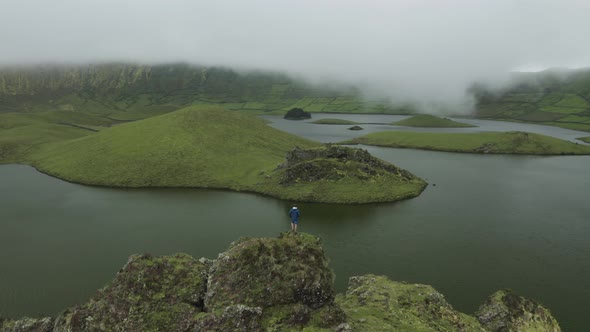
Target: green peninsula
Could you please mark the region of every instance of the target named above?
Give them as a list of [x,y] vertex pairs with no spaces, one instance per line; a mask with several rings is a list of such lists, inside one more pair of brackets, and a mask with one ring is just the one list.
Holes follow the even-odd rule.
[[186,187],[215,188],[254,192],[295,201],[338,203],[362,203],[395,201],[418,196],[427,185],[423,180],[402,169],[373,157],[367,151],[336,146],[329,147],[271,128],[262,120],[254,116],[210,106],[196,106],[134,122],[121,124],[76,138],[39,146],[26,155],[26,161],[44,173],[63,179],[82,184],[119,187]]
[[455,121],[445,118],[441,118],[436,116],[425,114],[416,115],[406,119],[399,121],[391,123],[393,125],[415,127],[447,128],[475,127],[477,127],[472,125]]
[[578,144],[543,135],[523,132],[494,132],[472,133],[429,133],[388,131],[368,134],[342,143],[343,144],[358,144],[400,148],[408,148],[451,152],[474,153],[509,154],[546,155],[585,155],[590,154],[590,146]]
[[283,233],[277,238],[243,238],[233,243],[214,260],[204,258],[196,259],[186,254],[158,257],[147,255],[133,255],[108,286],[101,289],[87,302],[65,310],[55,317],[10,319],[0,318],[0,332],[123,331],[170,331],[269,332],[280,331],[295,332],[408,331],[412,332],[457,331],[473,332],[561,331],[558,323],[548,309],[534,301],[517,295],[510,291],[499,291],[491,295],[473,316],[456,311],[432,286],[392,281],[383,276],[370,275],[351,277],[345,294],[336,294],[333,286],[334,275],[330,268],[319,238],[305,233]]

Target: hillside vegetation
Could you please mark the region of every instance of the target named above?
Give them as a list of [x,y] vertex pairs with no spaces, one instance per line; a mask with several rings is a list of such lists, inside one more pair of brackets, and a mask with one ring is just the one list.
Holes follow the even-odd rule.
[[[264,121],[251,115],[210,107],[188,107],[168,114],[109,128],[75,139],[40,146],[27,156],[27,161],[45,173],[74,182],[93,185],[125,187],[180,187],[225,188],[240,191],[251,191],[291,200],[302,201],[342,203],[361,203],[398,200],[418,196],[426,185],[424,181],[408,172],[379,160],[360,150],[337,147],[324,148],[321,144],[306,140],[269,127]],[[288,152],[292,155],[314,156],[297,158],[289,157]]]
[[547,125],[552,125],[577,130],[590,131],[590,69],[572,71],[550,70],[538,73],[521,73],[515,74],[512,84],[508,87],[497,91],[481,85],[474,85],[470,91],[476,96],[477,100],[476,116],[480,117],[536,123]]
[[120,120],[135,120],[161,114],[195,104],[215,104],[231,110],[283,113],[292,108],[303,108],[309,112],[397,113],[408,110],[395,109],[382,102],[365,100],[358,89],[351,87],[328,87],[308,84],[279,73],[254,71],[240,72],[225,68],[176,64],[162,65],[104,64],[81,66],[45,66],[33,68],[0,69],[0,112],[28,112],[62,110],[84,112]]
[[411,132],[399,132],[389,131],[368,134],[343,143],[346,144],[359,144],[401,148],[410,148],[454,152],[510,154],[528,154],[537,155],[590,154],[590,146],[578,144],[539,134],[520,132],[493,132],[471,133],[433,133]]
[[499,291],[491,295],[473,317],[455,310],[433,286],[392,281],[383,276],[367,275],[350,278],[346,294],[334,294],[333,276],[319,238],[309,234],[282,233],[278,238],[244,238],[235,242],[215,260],[197,259],[185,254],[160,257],[148,255],[133,255],[109,285],[100,290],[87,302],[62,311],[57,317],[10,319],[0,319],[0,332],[119,331],[146,331],[293,332],[399,331],[418,332],[453,331],[476,332],[561,331],[560,326],[548,309],[534,301],[517,295],[510,291]]
[[[17,112],[67,111],[87,114],[112,121],[125,121],[141,119],[169,112],[193,105],[218,105],[230,110],[281,115],[293,108],[301,108],[308,112],[413,114],[417,110],[409,104],[397,105],[387,100],[367,99],[358,88],[351,86],[325,86],[306,83],[277,72],[249,71],[237,71],[226,68],[181,64],[146,65],[115,63],[111,64],[68,66],[46,66],[0,69],[0,113]],[[590,131],[590,70],[560,71],[556,69],[538,73],[517,73],[510,84],[502,89],[490,88],[482,84],[475,84],[466,91],[475,97],[476,105],[473,115],[477,117],[545,124],[580,130]]]
[[425,114],[419,114],[403,120],[391,123],[393,125],[415,127],[422,127],[445,128],[475,127],[477,127],[469,124],[458,122],[445,118],[441,118],[436,116]]

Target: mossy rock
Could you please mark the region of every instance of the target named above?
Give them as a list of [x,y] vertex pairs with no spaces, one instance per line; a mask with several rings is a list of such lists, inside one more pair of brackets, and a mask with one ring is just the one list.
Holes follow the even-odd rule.
[[348,130],[356,131],[365,129],[357,125],[355,126],[349,127]]
[[348,291],[334,300],[333,277],[318,237],[307,234],[282,233],[278,238],[243,238],[235,242],[214,261],[203,259],[197,260],[185,254],[161,257],[146,255],[134,255],[117,275],[111,284],[101,290],[85,304],[68,309],[55,318],[8,320],[0,318],[0,332],[127,331],[220,331],[312,332],[393,331],[500,331],[504,332],[561,331],[557,323],[548,310],[537,303],[505,291],[496,292],[480,308],[475,317],[458,312],[432,286],[391,281],[387,277],[371,275],[350,278]]
[[205,300],[205,307],[209,310],[214,310],[237,304],[243,304],[248,306],[265,308],[278,305],[301,303],[315,309],[331,303],[334,298],[333,280],[334,276],[328,265],[318,237],[301,233],[296,234],[284,233],[280,238],[260,239],[244,239],[232,245],[226,252],[222,253],[212,265],[208,281],[207,296]]
[[53,319],[47,317],[38,319],[34,318],[30,318],[22,318],[18,320],[8,320],[0,318],[0,332],[49,332],[53,331]]
[[250,307],[239,304],[240,305],[228,306],[219,314],[209,314],[198,316],[197,321],[193,327],[191,327],[191,331],[225,332],[228,331],[239,332],[262,331],[262,309],[259,307]]
[[446,301],[443,295],[430,286],[426,285],[401,283],[392,281],[383,276],[367,275],[359,277],[350,278],[348,290],[345,295],[337,297],[336,302],[345,312],[348,318],[348,322],[354,331],[485,331],[480,325],[476,319],[456,311]]
[[136,255],[131,257],[126,265],[116,276],[112,284],[99,291],[90,301],[83,305],[67,310],[56,321],[55,326],[65,331],[70,330],[78,331],[111,330],[147,331],[170,330],[180,331],[188,329],[194,322],[193,316],[202,311],[206,287],[207,272],[209,268],[208,260],[196,260],[187,254],[177,254],[173,256],[155,257],[148,255]]
[[548,309],[536,302],[532,300],[524,298],[515,294],[509,290],[501,290],[491,295],[488,299],[479,309],[476,316],[482,325],[489,331],[497,332],[508,331],[514,331],[531,332],[536,331],[557,332],[561,331],[559,325]]

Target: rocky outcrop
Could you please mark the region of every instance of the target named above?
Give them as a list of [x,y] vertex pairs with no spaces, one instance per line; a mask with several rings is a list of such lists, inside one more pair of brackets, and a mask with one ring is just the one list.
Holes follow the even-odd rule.
[[559,331],[559,326],[548,310],[534,302],[505,291],[495,293],[478,311],[477,318],[458,312],[432,286],[394,282],[382,276],[369,275],[350,278],[348,290],[342,295],[334,296],[333,275],[328,266],[319,238],[306,234],[283,233],[277,238],[246,238],[238,240],[215,260],[202,259],[197,260],[185,254],[161,257],[146,255],[136,255],[119,271],[110,285],[102,289],[86,303],[66,310],[55,318],[8,320],[0,319],[0,332],[130,331],[249,331],[306,331],[310,332],[391,331]]
[[348,321],[354,331],[485,331],[475,318],[456,311],[446,301],[443,295],[430,286],[426,285],[401,283],[392,281],[382,276],[368,275],[350,278],[348,290],[344,295],[338,297],[337,304],[341,306],[349,317]]
[[245,239],[235,243],[213,263],[209,276],[205,306],[209,310],[223,308],[233,303],[238,303],[250,306],[266,308],[279,305],[300,304],[316,309],[332,303],[334,298],[334,292],[332,284],[334,276],[329,268],[318,238],[306,234],[292,235],[288,233],[277,239]]
[[535,301],[521,297],[508,290],[502,290],[491,295],[488,299],[479,309],[476,316],[481,324],[489,331],[497,332],[508,331],[536,331],[559,332],[561,330],[557,322],[547,309]]
[[196,260],[187,254],[178,254],[170,257],[152,257],[148,255],[140,255],[132,256],[110,285],[101,290],[87,303],[67,310],[58,317],[55,324],[55,331],[69,331],[120,330],[131,331],[162,330],[166,329],[178,331],[187,330],[193,325],[193,316],[203,311],[203,305],[207,281],[207,275],[210,263],[206,260]]
[[405,180],[413,180],[418,179],[415,175],[394,165],[374,157],[366,150],[334,145],[327,145],[326,147],[311,149],[303,149],[296,147],[287,154],[285,162],[279,166],[279,169],[284,169],[281,179],[281,184],[286,185],[293,184],[300,181],[307,182],[312,182],[322,180],[330,180],[335,181],[345,177],[366,180],[386,174],[394,174]]
[[284,118],[290,120],[295,120],[310,119],[311,117],[311,113],[307,112],[300,108],[294,108],[290,110],[285,114]]

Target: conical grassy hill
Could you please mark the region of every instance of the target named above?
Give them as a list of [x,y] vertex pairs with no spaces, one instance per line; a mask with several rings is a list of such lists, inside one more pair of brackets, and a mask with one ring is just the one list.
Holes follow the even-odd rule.
[[[95,185],[123,187],[187,187],[218,188],[257,192],[291,200],[340,203],[363,203],[381,201],[392,201],[417,196],[425,186],[425,182],[408,172],[376,159],[365,152],[358,154],[359,150],[347,149],[323,153],[322,145],[269,127],[264,121],[253,116],[209,106],[187,108],[171,113],[113,127],[76,139],[42,146],[28,157],[30,162],[41,171],[60,178],[79,183]],[[297,146],[303,157],[286,162],[285,157]]]
[[238,187],[256,183],[260,172],[273,170],[284,159],[286,152],[295,146],[313,147],[319,144],[270,128],[261,119],[212,107],[202,108],[190,107],[175,112],[131,123],[124,124],[78,139],[46,147],[33,156],[34,165],[44,172],[76,182],[97,185],[136,187]]

